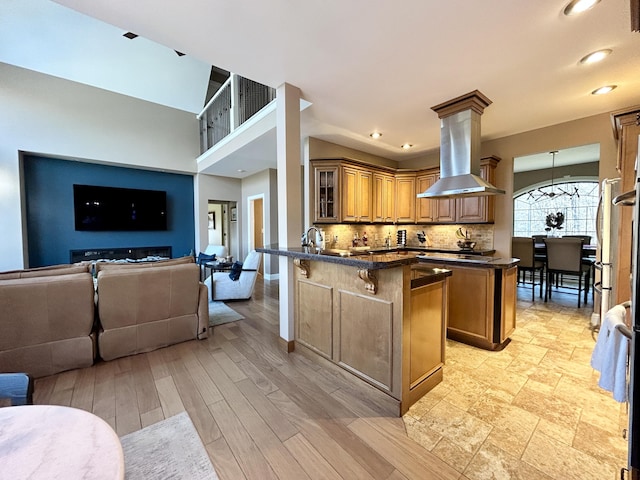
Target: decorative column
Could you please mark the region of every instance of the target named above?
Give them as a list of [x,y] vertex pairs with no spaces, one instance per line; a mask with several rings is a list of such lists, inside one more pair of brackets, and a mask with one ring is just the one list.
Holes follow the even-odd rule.
[[[300,131],[300,89],[285,82],[277,88],[276,95],[277,117],[277,176],[278,198],[278,241],[280,248],[299,246],[302,229],[302,192],[300,178],[301,152]],[[280,297],[279,302],[280,338],[283,348],[288,352],[293,351],[294,345],[294,281],[293,262],[285,256],[279,256]]]

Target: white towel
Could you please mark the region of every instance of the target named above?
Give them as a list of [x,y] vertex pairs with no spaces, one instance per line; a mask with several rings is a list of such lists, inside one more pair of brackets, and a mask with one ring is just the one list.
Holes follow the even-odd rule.
[[591,358],[591,366],[602,373],[598,385],[605,390],[613,392],[613,398],[619,402],[625,402],[627,398],[627,379],[626,370],[628,346],[627,338],[615,326],[624,323],[626,311],[623,306],[617,305],[609,310],[605,315]]

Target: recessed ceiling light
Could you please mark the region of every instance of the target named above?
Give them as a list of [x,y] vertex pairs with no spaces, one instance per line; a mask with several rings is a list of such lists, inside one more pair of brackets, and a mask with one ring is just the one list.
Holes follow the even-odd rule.
[[612,49],[603,49],[591,53],[583,57],[579,62],[581,64],[589,64],[596,63],[602,60],[612,53]]
[[132,32],[127,32],[123,34],[123,36],[129,39],[134,39],[139,36],[138,35]]
[[413,147],[413,145],[408,143],[406,143],[401,146],[402,149],[407,150]]
[[246,172],[246,170],[242,169],[238,169],[237,172],[242,173]]
[[608,85],[599,88],[591,92],[591,94],[596,95],[601,95],[606,94],[617,88],[617,85]]
[[573,15],[581,13],[591,8],[601,0],[573,0],[565,7],[564,12],[565,15]]
[[375,131],[370,134],[370,135],[373,139],[377,139],[381,137],[382,135],[382,133]]

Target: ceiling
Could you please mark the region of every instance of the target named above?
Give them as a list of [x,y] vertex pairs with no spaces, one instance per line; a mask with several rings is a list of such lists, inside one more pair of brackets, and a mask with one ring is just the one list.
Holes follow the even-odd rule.
[[514,158],[514,173],[545,169],[551,169],[552,167],[559,167],[582,164],[592,162],[599,162],[600,156],[600,144],[589,144],[560,150],[556,150],[555,158],[550,152],[545,152]]
[[[439,120],[430,107],[478,88],[493,101],[482,116],[482,139],[488,140],[640,104],[640,33],[630,32],[629,0],[604,0],[580,16],[565,16],[562,12],[568,0],[524,2],[449,0],[406,0],[399,2],[333,0],[297,2],[286,0],[186,0],[164,3],[161,9],[153,0],[55,0],[61,4],[117,27],[122,32],[131,31],[160,45],[178,60],[188,59],[201,67],[214,65],[276,88],[286,82],[300,88],[304,99],[313,104],[302,113],[302,133],[397,161],[431,152],[439,146]],[[610,47],[614,53],[596,65],[580,65],[579,60],[589,52]],[[92,33],[78,41],[77,33],[51,21],[45,33],[53,35],[58,31],[71,35],[70,43],[85,43]],[[610,95],[593,96],[590,92],[606,83],[619,85]],[[2,0],[11,4],[53,3],[47,0]],[[368,136],[375,129],[384,135],[376,141]],[[406,152],[399,146],[407,141],[414,147]],[[20,50],[24,36],[10,48]],[[173,49],[187,54],[177,58]]]

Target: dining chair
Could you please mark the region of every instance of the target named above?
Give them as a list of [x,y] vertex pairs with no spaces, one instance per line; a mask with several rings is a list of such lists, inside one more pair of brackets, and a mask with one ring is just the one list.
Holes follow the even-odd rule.
[[582,250],[583,242],[581,238],[564,237],[564,238],[545,238],[547,262],[546,267],[546,280],[545,301],[551,298],[552,292],[553,279],[554,275],[578,276],[578,309],[581,305],[581,296],[583,289],[583,276],[586,279],[584,301],[586,304],[587,300],[588,285],[590,277],[590,268],[582,264]]
[[8,401],[9,405],[13,406],[33,404],[33,380],[31,376],[25,373],[0,373],[0,399]]
[[[547,234],[541,234],[537,235],[532,235],[532,239],[534,240],[534,244],[540,244],[544,243],[544,239],[547,238]],[[535,259],[544,263],[546,263],[546,253],[544,252],[541,253],[537,252],[535,254]]]
[[[544,262],[535,259],[535,239],[528,237],[512,237],[512,257],[519,258],[518,271],[523,273],[523,283],[526,283],[526,273],[531,272],[532,302],[535,301],[535,287],[539,284],[539,295],[542,299],[543,278],[544,272]],[[539,272],[539,283],[536,283],[536,272]]]
[[[592,282],[595,278],[595,266],[594,259],[588,257],[582,256],[582,262],[584,266],[589,268],[590,272],[590,278]],[[579,238],[583,240],[583,245],[591,245],[591,241],[592,237],[589,235],[564,235],[563,238]],[[585,298],[587,297],[589,289],[593,287],[589,283],[586,287]]]

